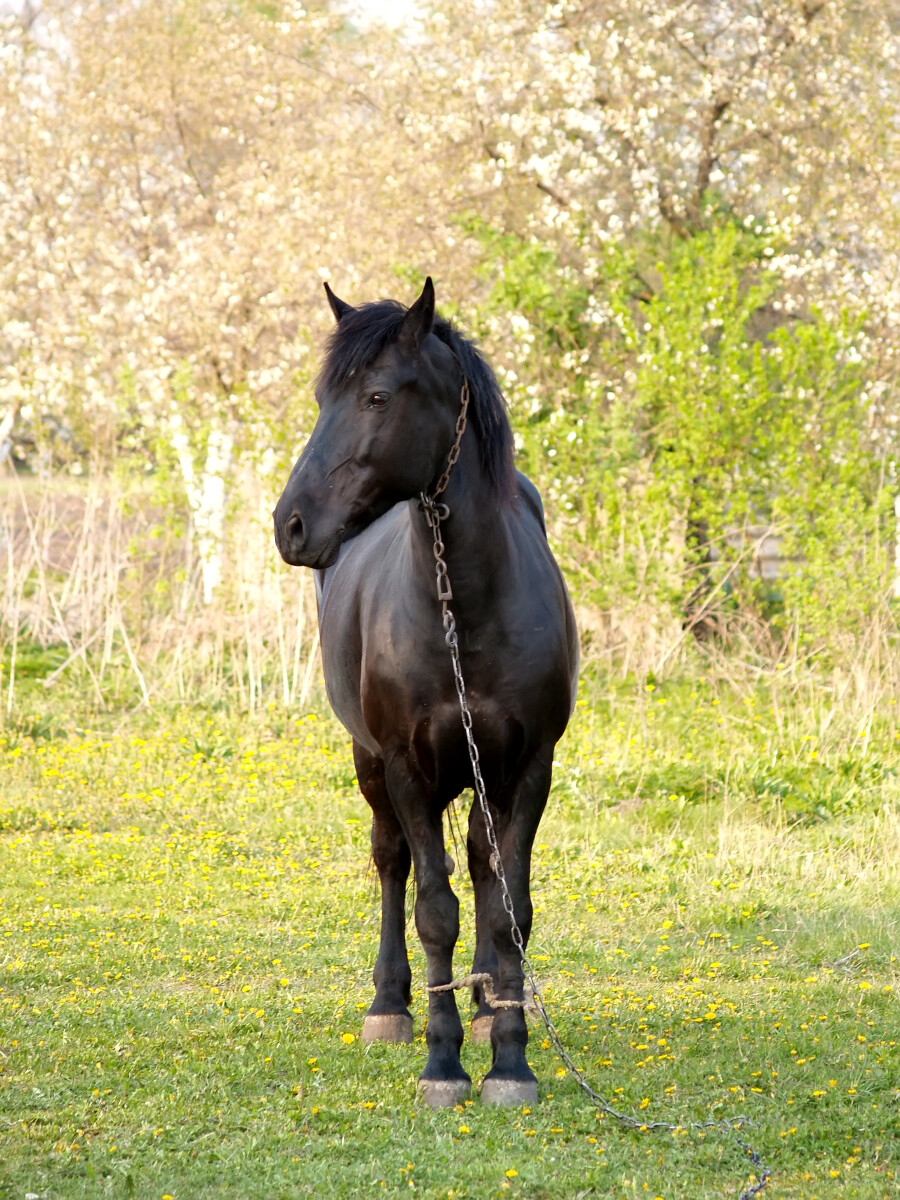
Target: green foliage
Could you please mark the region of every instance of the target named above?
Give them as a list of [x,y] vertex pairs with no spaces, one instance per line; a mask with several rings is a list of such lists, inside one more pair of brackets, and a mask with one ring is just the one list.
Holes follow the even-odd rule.
[[[628,256],[622,256],[612,283],[612,304],[626,345],[634,356],[635,380],[629,414],[653,463],[647,500],[669,508],[694,526],[721,525],[726,512],[740,524],[763,502],[768,481],[768,446],[763,442],[773,398],[764,383],[761,345],[750,343],[748,330],[753,317],[772,294],[775,281],[757,274],[761,249],[758,239],[729,226],[713,234],[699,234],[686,243],[677,243],[673,263],[659,265],[659,288],[644,305],[630,302],[626,291],[630,275]],[[691,547],[703,554],[706,544]]]
[[856,633],[870,621],[886,590],[892,539],[890,520],[893,490],[886,468],[886,443],[878,444],[871,434],[866,393],[867,365],[860,350],[862,321],[845,313],[839,324],[828,323],[817,311],[809,322],[793,330],[777,330],[766,363],[771,388],[783,401],[772,417],[775,424],[773,458],[779,475],[771,506],[772,520],[784,529],[785,552],[798,566],[784,578],[785,597],[809,637],[825,637],[835,625]]
[[486,255],[480,275],[491,280],[490,305],[520,314],[539,327],[543,345],[566,349],[583,345],[586,333],[581,320],[588,303],[589,291],[584,279],[574,267],[564,268],[554,247],[533,237],[525,239],[515,234],[499,232],[476,215],[470,214],[459,222],[463,230],[477,240]]
[[[561,513],[553,532],[583,569],[590,560],[594,581],[588,596],[605,608],[640,595],[686,619],[710,608],[794,628],[804,646],[828,644],[867,627],[885,592],[889,567],[891,494],[886,477],[884,450],[870,432],[863,314],[789,316],[787,283],[779,274],[776,242],[764,234],[729,221],[668,245],[666,258],[649,271],[636,241],[605,250],[592,295],[550,247],[476,228],[494,282],[487,305],[507,309],[522,352],[509,383],[524,467],[543,486],[550,511]],[[780,560],[775,588],[760,580],[756,562],[763,534],[779,538]]]
[[877,813],[882,804],[885,784],[893,784],[897,774],[896,768],[887,766],[879,760],[862,761],[854,757],[827,764],[812,764],[776,763],[751,772],[745,783],[763,805],[773,806],[790,821],[827,820],[841,814],[869,810]]

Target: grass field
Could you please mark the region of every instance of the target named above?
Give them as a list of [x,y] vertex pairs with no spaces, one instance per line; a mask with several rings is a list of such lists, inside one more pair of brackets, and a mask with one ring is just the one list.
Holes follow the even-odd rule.
[[[563,1071],[534,1022],[529,1054],[540,1081],[540,1102],[530,1109],[488,1110],[476,1098],[453,1111],[416,1108],[415,1081],[424,1060],[424,963],[410,922],[417,1040],[410,1046],[363,1046],[359,1038],[377,940],[378,885],[368,864],[368,814],[355,786],[347,737],[322,706],[305,713],[186,709],[91,712],[72,683],[42,689],[22,658],[15,711],[0,732],[0,1196],[194,1198],[419,1195],[435,1198],[637,1196],[672,1200],[735,1196],[750,1177],[750,1165],[731,1139],[713,1132],[630,1133],[594,1111]],[[658,683],[586,679],[570,733],[559,748],[555,786],[535,856],[533,958],[561,1036],[595,1087],[618,1107],[649,1121],[739,1120],[773,1174],[768,1196],[884,1198],[900,1192],[900,818],[896,710],[890,700],[852,703],[834,687],[777,673],[728,682],[698,674]],[[460,871],[453,877],[464,911],[458,967],[466,969],[473,945],[471,889]],[[463,1059],[476,1082],[487,1069],[489,1050],[466,1042]]]

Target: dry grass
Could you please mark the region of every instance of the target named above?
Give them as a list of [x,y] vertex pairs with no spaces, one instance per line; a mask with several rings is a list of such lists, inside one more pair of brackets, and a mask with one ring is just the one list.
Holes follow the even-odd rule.
[[202,604],[200,563],[189,523],[145,490],[119,495],[112,480],[24,481],[8,470],[0,482],[0,579],[0,651],[9,665],[3,684],[3,712],[11,714],[15,706],[17,664],[22,643],[63,648],[63,661],[43,680],[49,688],[76,664],[85,674],[99,706],[116,701],[109,688],[121,686],[119,666],[125,663],[138,699],[146,705],[161,699],[210,699],[227,689],[250,711],[273,699],[288,704],[305,704],[314,676],[318,651],[311,575],[290,570],[279,561],[271,537],[267,496],[248,487],[231,512],[224,549],[224,581],[212,605]]

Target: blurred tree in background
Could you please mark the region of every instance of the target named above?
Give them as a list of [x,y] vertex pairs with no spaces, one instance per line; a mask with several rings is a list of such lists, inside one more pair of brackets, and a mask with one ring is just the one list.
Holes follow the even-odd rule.
[[[38,0],[5,6],[0,61],[0,441],[9,453],[3,495],[8,568],[3,636],[63,637],[75,652],[90,637],[125,641],[137,664],[162,657],[189,614],[216,605],[242,658],[251,700],[276,676],[286,697],[303,674],[281,604],[280,568],[266,539],[267,512],[313,421],[312,384],[319,341],[330,322],[318,282],[328,277],[349,301],[411,295],[422,274],[435,274],[442,307],[479,335],[508,392],[522,464],[545,491],[553,537],[579,601],[588,642],[630,666],[660,670],[693,634],[735,639],[765,657],[792,647],[844,659],[867,637],[886,647],[893,631],[900,244],[898,221],[900,13],[892,0],[712,0],[663,5],[614,1],[444,3],[398,29],[347,16],[338,6],[285,0]],[[104,497],[104,529],[125,520],[108,569],[132,585],[104,584],[95,617],[81,582],[102,572],[40,549],[39,525],[64,520],[59,506],[35,510],[28,475],[56,492]],[[247,545],[259,543],[266,555],[244,562]]]

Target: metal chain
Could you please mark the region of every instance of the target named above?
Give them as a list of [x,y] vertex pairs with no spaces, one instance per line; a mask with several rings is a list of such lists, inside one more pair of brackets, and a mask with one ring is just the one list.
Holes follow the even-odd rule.
[[[749,1158],[757,1174],[756,1183],[741,1191],[738,1200],[753,1200],[768,1184],[772,1174],[754,1148],[738,1136],[738,1130],[751,1123],[743,1118],[736,1126],[727,1121],[692,1122],[684,1125],[660,1121],[643,1122],[629,1114],[619,1112],[587,1082],[567,1051],[547,1010],[516,919],[485,788],[461,666],[456,622],[449,604],[453,597],[446,563],[444,559],[445,547],[440,532],[440,524],[450,516],[447,504],[435,504],[435,497],[446,487],[450,469],[458,456],[460,438],[465,427],[465,406],[457,424],[457,439],[450,453],[450,461],[431,497],[422,491],[420,507],[433,534],[437,590],[446,642],[450,653],[454,678],[473,776],[475,796],[484,820],[487,839],[491,851],[490,864],[499,884],[503,907],[509,919],[511,936],[519,954],[523,971],[533,995],[533,1003],[545,1027],[549,1041],[568,1072],[595,1107],[624,1126],[640,1132],[664,1131],[679,1133],[687,1129],[718,1131],[730,1135]],[[464,383],[464,404],[468,404],[468,384]]]
[[449,452],[447,464],[436,485],[431,497],[432,501],[446,489],[451,471],[459,457],[461,440],[467,426],[467,412],[470,399],[470,393],[468,379],[464,374],[460,397],[460,409],[455,428],[455,440]]

